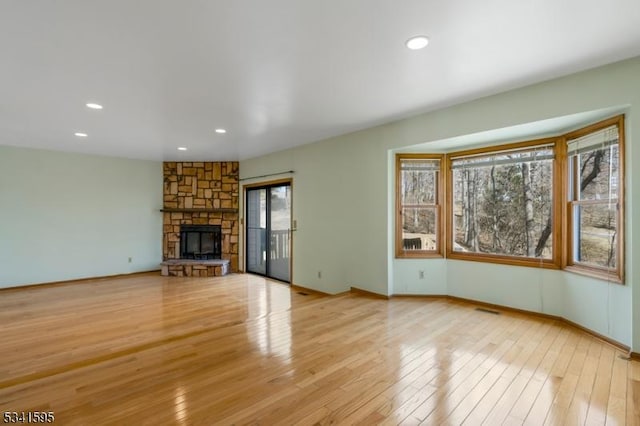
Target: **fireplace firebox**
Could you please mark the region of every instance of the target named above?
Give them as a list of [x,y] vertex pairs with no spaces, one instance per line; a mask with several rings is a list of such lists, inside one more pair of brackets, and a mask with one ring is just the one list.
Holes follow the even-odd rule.
[[222,238],[220,225],[181,225],[180,230],[180,259],[221,259],[222,250],[221,249],[221,242]]

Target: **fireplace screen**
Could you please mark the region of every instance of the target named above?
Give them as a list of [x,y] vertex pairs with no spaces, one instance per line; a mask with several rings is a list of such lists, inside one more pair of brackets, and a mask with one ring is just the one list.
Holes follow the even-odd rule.
[[218,225],[181,225],[180,232],[180,258],[185,259],[221,259],[221,227]]

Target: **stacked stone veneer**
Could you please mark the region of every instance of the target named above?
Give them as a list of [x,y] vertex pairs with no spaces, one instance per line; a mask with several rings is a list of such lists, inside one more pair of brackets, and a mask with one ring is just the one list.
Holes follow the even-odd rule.
[[166,162],[163,164],[164,184],[163,209],[176,211],[164,211],[163,216],[163,260],[179,259],[180,253],[180,224],[205,225],[220,225],[222,233],[222,258],[229,261],[228,268],[212,268],[189,264],[182,265],[181,274],[177,268],[170,268],[170,275],[183,275],[206,276],[217,275],[218,271],[233,272],[238,270],[239,215],[238,211],[239,177],[239,162]]

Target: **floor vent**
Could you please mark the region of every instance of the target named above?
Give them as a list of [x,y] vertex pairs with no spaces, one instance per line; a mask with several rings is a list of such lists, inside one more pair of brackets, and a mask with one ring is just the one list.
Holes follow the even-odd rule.
[[308,296],[309,294],[304,292],[298,291],[297,294],[304,296]]
[[477,308],[474,310],[478,311],[495,315],[500,315],[500,312],[497,311],[484,308]]
[[623,360],[630,361],[631,359],[631,357],[627,355],[621,354],[619,354],[618,357],[619,358]]

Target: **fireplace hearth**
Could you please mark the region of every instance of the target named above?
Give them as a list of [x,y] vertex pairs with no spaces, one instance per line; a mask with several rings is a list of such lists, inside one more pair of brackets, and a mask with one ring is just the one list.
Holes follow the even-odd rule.
[[187,259],[204,260],[213,259],[221,259],[222,251],[222,237],[221,226],[217,225],[180,225],[180,259]]

